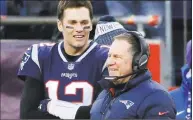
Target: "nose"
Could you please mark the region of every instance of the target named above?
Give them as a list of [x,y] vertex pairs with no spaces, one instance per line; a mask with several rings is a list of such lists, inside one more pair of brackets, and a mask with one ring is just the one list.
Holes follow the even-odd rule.
[[83,30],[83,26],[81,24],[77,24],[75,27],[75,31],[78,32],[82,32]]

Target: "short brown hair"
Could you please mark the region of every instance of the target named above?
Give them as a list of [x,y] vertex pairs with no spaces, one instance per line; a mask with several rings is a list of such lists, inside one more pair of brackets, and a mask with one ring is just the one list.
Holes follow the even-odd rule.
[[58,4],[57,12],[57,16],[59,20],[62,20],[63,18],[64,13],[63,15],[65,9],[70,8],[75,8],[86,7],[89,11],[91,20],[93,17],[93,8],[90,0],[60,0]]

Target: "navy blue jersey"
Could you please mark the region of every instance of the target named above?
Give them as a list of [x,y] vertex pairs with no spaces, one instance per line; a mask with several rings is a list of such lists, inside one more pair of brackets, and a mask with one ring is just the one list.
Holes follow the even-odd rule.
[[46,94],[49,98],[53,99],[57,99],[71,102],[78,103],[81,105],[88,105],[92,104],[95,90],[95,88],[97,85],[97,81],[101,79],[103,72],[105,68],[105,62],[107,58],[108,49],[99,45],[94,42],[90,42],[89,48],[81,55],[79,57],[75,62],[69,62],[65,56],[63,55],[62,50],[63,42],[55,44],[35,44],[30,47],[25,53],[22,59],[19,70],[18,75],[21,79],[25,79],[26,76],[34,78],[41,81],[45,84],[45,88]]

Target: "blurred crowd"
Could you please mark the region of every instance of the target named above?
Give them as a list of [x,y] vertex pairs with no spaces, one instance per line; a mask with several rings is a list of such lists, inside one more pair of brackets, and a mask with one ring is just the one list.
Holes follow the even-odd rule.
[[[164,2],[160,1],[153,2],[145,1],[107,1],[103,0],[105,1],[92,1],[94,15],[97,16],[109,14],[116,17],[120,16],[139,15],[150,15],[155,14],[159,15],[163,17],[165,13],[164,6]],[[56,16],[57,1],[35,0],[14,0],[10,1],[6,0],[1,0],[0,2],[2,7],[1,8],[1,15],[10,15],[29,16]],[[2,31],[5,34],[2,34],[2,38],[9,39],[14,39],[12,38],[21,39],[49,39],[51,38],[55,28],[55,25],[21,25],[14,25],[14,27],[12,24],[10,29],[8,24],[6,27],[4,27]],[[154,37],[155,38],[159,36],[164,38],[164,21],[160,26],[152,27],[151,27],[147,25],[144,26],[145,32],[147,37],[150,38]],[[124,25],[127,29],[132,30],[136,30],[136,25]],[[92,31],[91,33],[91,37],[92,37],[94,33]],[[15,30],[17,30],[17,33],[14,33]],[[114,8],[119,8],[115,10],[114,9]],[[19,30],[18,32],[18,28],[20,28]],[[33,35],[36,34],[36,36]],[[29,31],[27,32],[24,31]]]

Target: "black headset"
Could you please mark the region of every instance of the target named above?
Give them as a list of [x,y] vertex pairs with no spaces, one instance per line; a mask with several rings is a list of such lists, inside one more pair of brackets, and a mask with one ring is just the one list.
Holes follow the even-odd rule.
[[140,50],[140,51],[134,54],[132,62],[132,68],[134,72],[140,70],[142,70],[147,69],[147,65],[148,61],[150,55],[148,50],[149,48],[149,46],[147,42],[145,42],[145,40],[142,34],[136,31],[127,31],[127,33],[132,35],[135,39],[136,41],[137,39],[137,44],[139,44]]

